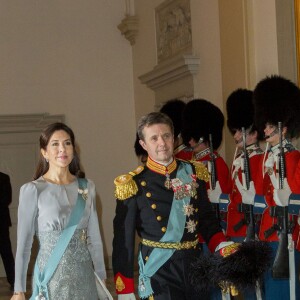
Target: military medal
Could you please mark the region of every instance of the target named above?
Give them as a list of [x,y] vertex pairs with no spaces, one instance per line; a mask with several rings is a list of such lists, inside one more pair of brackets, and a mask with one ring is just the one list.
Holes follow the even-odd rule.
[[139,285],[139,289],[142,293],[143,292],[146,290],[145,284],[143,280],[144,279],[141,279]]
[[171,189],[172,185],[171,178],[170,180],[170,176],[167,172],[166,174],[166,179],[164,184],[167,189]]

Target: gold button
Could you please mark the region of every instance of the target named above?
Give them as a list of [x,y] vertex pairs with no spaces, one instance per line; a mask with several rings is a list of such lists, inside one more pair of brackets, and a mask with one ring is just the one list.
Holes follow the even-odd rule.
[[151,207],[152,209],[156,209],[156,204],[152,204]]
[[193,197],[196,199],[199,197],[196,195]]
[[196,226],[198,223],[198,221],[196,221]]
[[151,197],[151,193],[149,192],[147,192],[146,195],[146,197],[150,198]]
[[195,212],[198,212],[198,208],[197,209],[196,207]]
[[142,181],[141,184],[142,186],[146,186],[146,182],[144,181]]
[[236,189],[233,189],[233,193],[236,193]]
[[149,257],[147,255],[145,258],[145,261],[147,261]]
[[166,232],[167,228],[166,227],[162,227],[161,230],[162,232]]
[[162,218],[161,216],[157,216],[156,218],[159,222],[160,220],[161,222]]

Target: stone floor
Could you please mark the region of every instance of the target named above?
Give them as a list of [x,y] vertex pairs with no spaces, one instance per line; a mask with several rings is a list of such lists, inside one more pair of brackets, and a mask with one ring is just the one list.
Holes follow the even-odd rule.
[[[0,278],[0,300],[8,300],[11,298],[12,294],[12,293],[9,288],[9,284],[7,283],[6,278]],[[108,290],[110,291],[113,296],[114,299],[118,299],[117,298],[115,291],[113,279],[113,275],[112,270],[108,270],[107,273],[107,282],[106,282]],[[27,285],[27,290],[29,291],[27,294],[26,299],[29,299],[30,295],[31,283],[31,278],[28,278]]]

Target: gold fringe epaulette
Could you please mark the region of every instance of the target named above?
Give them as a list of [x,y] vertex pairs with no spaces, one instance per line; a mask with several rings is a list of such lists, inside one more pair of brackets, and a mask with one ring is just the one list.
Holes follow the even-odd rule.
[[137,194],[138,190],[138,188],[136,183],[133,179],[134,176],[142,172],[144,168],[141,166],[136,169],[128,174],[118,176],[114,181],[115,187],[115,197],[119,200],[125,200]]
[[191,162],[194,166],[195,167],[196,175],[198,179],[203,180],[206,182],[208,182],[210,178],[210,175],[207,168],[202,162],[196,161],[191,161]]

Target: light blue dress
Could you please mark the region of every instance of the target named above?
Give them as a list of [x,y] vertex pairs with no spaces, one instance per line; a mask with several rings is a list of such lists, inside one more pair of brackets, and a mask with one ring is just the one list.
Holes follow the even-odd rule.
[[[77,180],[67,185],[58,185],[46,181],[41,177],[37,180],[26,184],[21,187],[20,193],[18,213],[18,239],[16,259],[15,291],[26,291],[26,279],[28,266],[34,234],[37,236],[40,247],[37,259],[38,267],[42,271],[62,231],[68,223],[71,211],[77,201],[78,191],[78,182]],[[103,253],[103,247],[99,229],[95,198],[95,187],[93,182],[88,180],[88,196],[83,216],[56,270],[48,284],[49,300],[59,299],[62,300],[75,300],[98,299],[97,294],[93,271],[93,268],[101,279],[106,279],[106,274]]]

